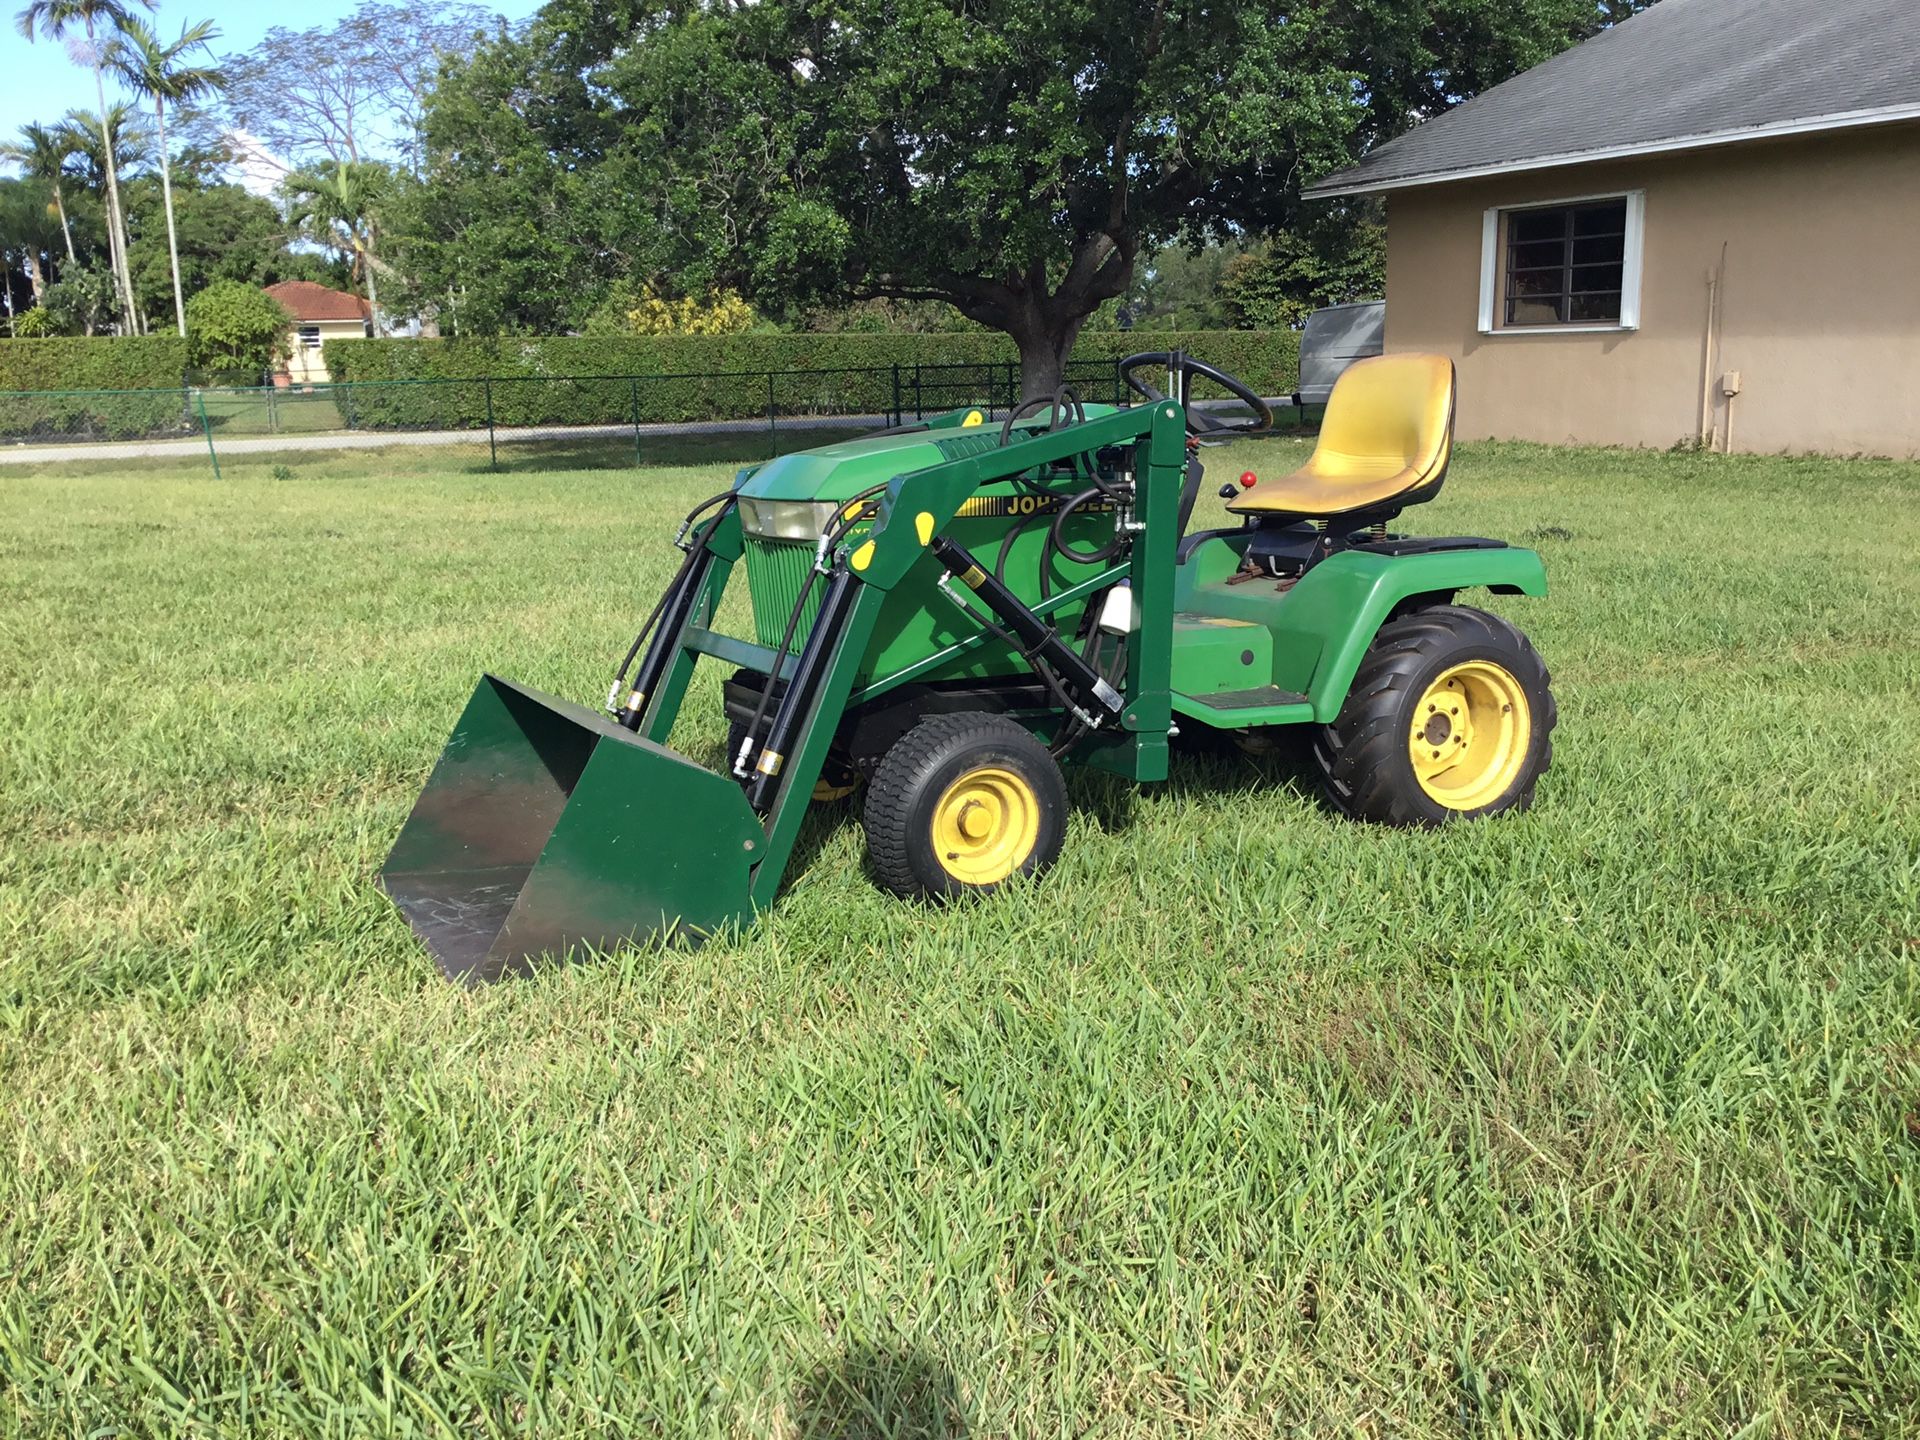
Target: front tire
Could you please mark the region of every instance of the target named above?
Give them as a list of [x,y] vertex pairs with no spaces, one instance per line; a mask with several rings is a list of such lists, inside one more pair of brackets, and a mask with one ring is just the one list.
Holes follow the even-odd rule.
[[989,893],[1015,874],[1038,875],[1056,860],[1062,847],[1069,804],[1064,782],[1054,758],[1024,727],[1002,716],[976,713],[934,715],[920,722],[885,753],[869,781],[863,819],[873,871],[882,885],[902,897],[946,901],[966,894]]
[[1551,765],[1551,733],[1558,717],[1548,671],[1520,630],[1498,617],[1470,607],[1442,605],[1416,611],[1383,625],[1357,673],[1338,718],[1322,729],[1314,749],[1324,792],[1331,807],[1351,818],[1399,826],[1429,826],[1529,807],[1537,780]]

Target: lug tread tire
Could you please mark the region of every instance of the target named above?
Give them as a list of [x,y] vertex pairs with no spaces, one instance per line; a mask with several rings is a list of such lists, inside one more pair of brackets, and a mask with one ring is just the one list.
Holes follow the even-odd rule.
[[932,852],[930,821],[934,807],[958,774],[980,765],[999,764],[1020,774],[1033,789],[1040,803],[1040,826],[1034,849],[1015,873],[1035,876],[1049,867],[1060,853],[1069,805],[1064,780],[1052,755],[1026,728],[1002,715],[951,712],[922,719],[884,754],[868,783],[862,818],[873,874],[885,888],[904,898],[947,901],[965,894],[989,892],[998,886],[970,886],[947,873]]
[[1549,769],[1557,710],[1545,664],[1522,632],[1503,618],[1474,608],[1449,604],[1415,610],[1383,625],[1359,667],[1338,718],[1318,731],[1313,749],[1324,795],[1331,808],[1348,818],[1402,827],[1429,827],[1461,816],[1438,805],[1419,786],[1405,752],[1409,710],[1437,674],[1460,659],[1489,658],[1506,668],[1527,691],[1533,711],[1532,755],[1516,787],[1472,816],[1529,808],[1538,777]]

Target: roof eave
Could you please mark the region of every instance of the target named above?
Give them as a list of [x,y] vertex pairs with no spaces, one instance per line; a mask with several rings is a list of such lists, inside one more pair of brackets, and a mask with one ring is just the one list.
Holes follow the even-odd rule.
[[1342,174],[1353,175],[1355,171],[1340,172],[1302,190],[1302,198],[1313,200],[1334,199],[1638,157],[1706,149],[1756,140],[1825,133],[1920,119],[1920,102],[1789,121],[1601,149],[1559,153],[1467,169],[1423,172],[1378,180],[1342,182]]

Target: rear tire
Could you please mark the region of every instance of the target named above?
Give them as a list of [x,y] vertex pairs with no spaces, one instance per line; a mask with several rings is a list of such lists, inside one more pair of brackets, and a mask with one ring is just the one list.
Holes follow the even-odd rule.
[[1058,859],[1070,805],[1059,767],[1043,745],[1018,723],[996,714],[956,713],[932,716],[917,724],[885,753],[869,781],[863,819],[871,864],[880,883],[899,896],[944,901],[968,894],[989,893],[1014,875],[1038,875]]
[[1452,819],[1484,816],[1531,806],[1536,781],[1551,763],[1551,733],[1558,718],[1548,671],[1522,632],[1498,616],[1468,607],[1436,604],[1384,624],[1361,664],[1337,720],[1321,729],[1313,749],[1324,793],[1331,807],[1350,818],[1398,826],[1435,826]]

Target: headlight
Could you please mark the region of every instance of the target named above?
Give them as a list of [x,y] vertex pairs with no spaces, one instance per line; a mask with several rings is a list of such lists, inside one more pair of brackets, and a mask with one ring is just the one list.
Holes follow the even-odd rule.
[[742,529],[745,534],[759,538],[809,542],[818,540],[839,510],[838,502],[777,500],[742,497],[739,502]]

